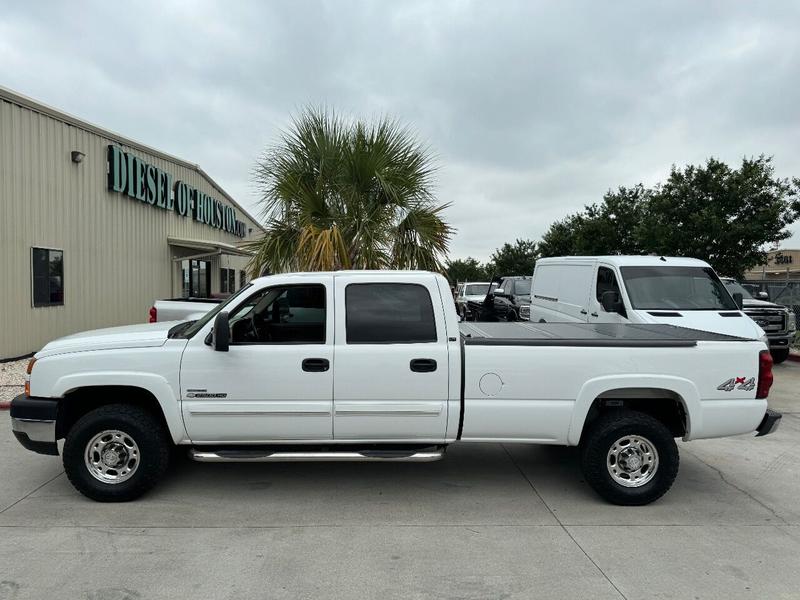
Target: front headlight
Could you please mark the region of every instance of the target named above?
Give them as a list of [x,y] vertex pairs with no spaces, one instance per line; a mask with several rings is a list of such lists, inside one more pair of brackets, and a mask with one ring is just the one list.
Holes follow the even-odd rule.
[[789,332],[793,332],[797,329],[796,318],[795,313],[791,310],[789,310],[787,316],[787,329]]

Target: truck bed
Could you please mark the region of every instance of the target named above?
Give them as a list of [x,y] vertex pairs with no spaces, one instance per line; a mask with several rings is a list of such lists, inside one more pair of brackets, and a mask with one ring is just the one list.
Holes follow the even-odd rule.
[[700,341],[744,341],[738,337],[662,324],[558,323],[547,323],[465,322],[460,324],[461,337],[466,345],[511,346],[574,346],[597,347],[693,347]]

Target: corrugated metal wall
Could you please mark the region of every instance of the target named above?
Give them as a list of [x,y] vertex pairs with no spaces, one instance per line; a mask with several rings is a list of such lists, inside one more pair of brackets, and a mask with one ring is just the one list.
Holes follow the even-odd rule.
[[[156,299],[180,295],[180,266],[172,261],[172,253],[166,238],[172,237],[237,244],[240,238],[182,216],[107,190],[107,145],[113,143],[179,179],[227,204],[224,194],[198,171],[149,152],[0,98],[0,301],[0,359],[36,351],[51,339],[82,330],[124,324],[146,322],[148,309]],[[31,247],[57,248],[64,252],[64,306],[32,308]],[[223,256],[213,260],[211,275],[212,292],[219,291],[219,266],[243,269],[247,261],[245,257]],[[259,226],[238,208],[236,217],[254,231],[246,239],[260,234]],[[73,149],[86,154],[78,165],[70,160]]]

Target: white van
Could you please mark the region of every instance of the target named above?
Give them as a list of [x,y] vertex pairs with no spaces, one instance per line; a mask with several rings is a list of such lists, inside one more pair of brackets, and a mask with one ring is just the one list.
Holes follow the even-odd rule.
[[754,339],[765,338],[765,333],[752,319],[745,315],[709,264],[698,259],[674,257],[634,256],[594,256],[590,257],[552,257],[538,260],[534,270],[531,297],[531,322],[648,323],[660,323]]

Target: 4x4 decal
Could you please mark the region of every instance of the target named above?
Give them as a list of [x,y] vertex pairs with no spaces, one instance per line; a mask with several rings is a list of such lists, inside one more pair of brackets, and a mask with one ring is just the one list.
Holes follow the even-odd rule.
[[755,387],[755,378],[753,377],[748,378],[742,377],[735,377],[727,380],[717,387],[718,390],[730,392],[735,389],[747,391],[752,391]]

